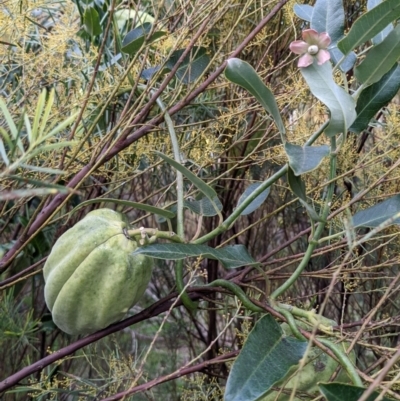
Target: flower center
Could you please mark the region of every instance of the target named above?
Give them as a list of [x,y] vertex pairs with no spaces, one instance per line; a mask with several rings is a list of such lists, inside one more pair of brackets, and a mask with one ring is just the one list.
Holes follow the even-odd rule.
[[308,47],[308,53],[311,55],[316,55],[318,53],[319,49],[317,45],[312,45]]

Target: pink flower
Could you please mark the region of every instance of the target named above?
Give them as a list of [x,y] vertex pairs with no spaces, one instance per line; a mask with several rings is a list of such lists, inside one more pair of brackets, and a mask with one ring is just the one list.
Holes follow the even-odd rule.
[[302,32],[302,37],[304,40],[299,40],[293,41],[290,45],[290,50],[296,54],[302,54],[298,61],[298,67],[307,67],[313,63],[315,57],[317,60],[318,65],[321,65],[330,59],[330,53],[326,50],[329,45],[331,41],[329,34],[325,32],[319,33],[313,29],[307,29]]

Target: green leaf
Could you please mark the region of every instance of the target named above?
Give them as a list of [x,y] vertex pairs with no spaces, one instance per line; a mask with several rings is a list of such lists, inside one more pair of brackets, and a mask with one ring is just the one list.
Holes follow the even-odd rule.
[[[333,63],[336,64],[342,59],[344,55],[337,47],[337,43],[344,35],[344,23],[345,15],[342,0],[318,0],[314,7],[311,22],[311,28],[316,30],[318,32],[327,32],[331,38],[331,43],[328,49],[330,53]],[[340,63],[340,69],[345,72],[349,71],[353,66],[356,60],[356,56],[353,51]]]
[[327,106],[330,112],[330,120],[329,124],[325,130],[325,134],[330,137],[341,133],[346,133],[348,129],[356,118],[355,101],[344,89],[335,83],[332,74],[332,67],[331,63],[327,62],[321,65],[317,65],[316,59],[313,64],[305,68],[300,68],[301,73],[307,82],[312,93]]
[[[400,195],[396,195],[388,199],[369,208],[360,211],[356,213],[353,217],[353,227],[370,227],[374,228],[378,226],[387,220],[393,217],[398,213],[400,213]],[[396,218],[390,225],[396,224],[399,225],[400,223],[400,218]]]
[[157,72],[160,76],[164,75],[170,71],[170,69],[165,66],[164,67],[158,66],[154,66],[156,67],[151,67],[142,71],[141,76],[143,79],[148,80],[152,79],[152,78]]
[[102,33],[102,28],[100,24],[100,20],[99,15],[96,9],[92,7],[88,7],[85,11],[84,16],[84,27],[86,31],[91,37],[99,35]]
[[236,58],[232,58],[227,61],[227,66],[225,70],[225,75],[227,79],[245,89],[257,99],[264,108],[273,118],[279,130],[283,134],[285,134],[285,129],[277,104],[273,94],[260,78],[251,65],[246,62]]
[[[45,141],[49,136],[44,134],[48,121],[54,101],[54,89],[52,89],[48,95],[46,90],[44,89],[39,96],[33,120],[33,124],[31,128],[29,117],[26,115],[24,115],[26,129],[28,134],[29,141],[31,146],[29,147],[32,149],[39,144]],[[63,123],[56,126],[59,127],[66,127],[71,122],[75,120],[77,114],[76,114],[66,119]],[[62,129],[63,128],[59,128],[57,132]],[[48,97],[47,104],[46,101],[47,96]]]
[[[18,138],[18,130],[10,113],[5,102],[4,102],[2,98],[0,98],[0,109],[2,112],[5,120],[10,130],[12,138],[15,140]],[[20,142],[19,146],[21,151],[23,152],[22,144],[20,140],[19,142]]]
[[49,168],[37,166],[30,165],[28,164],[21,163],[20,162],[19,167],[27,169],[27,170],[36,171],[48,174],[57,175],[61,175],[66,174],[66,172],[62,170]]
[[[354,52],[350,52],[341,63],[339,68],[344,72],[348,72],[354,65],[357,59],[357,57],[355,53]],[[335,45],[331,45],[328,49],[330,53],[331,57],[332,60],[335,65],[340,61],[341,61],[344,56],[344,54],[337,48],[337,44]]]
[[289,186],[292,191],[298,198],[301,204],[305,207],[307,212],[312,220],[317,221],[322,221],[320,217],[312,207],[312,206],[308,204],[305,185],[300,176],[296,176],[293,170],[289,166],[288,173],[288,180]]
[[[122,49],[121,47],[122,52],[126,53],[130,55],[133,55],[141,48],[145,41],[152,28],[152,24],[147,22],[143,24],[127,33],[122,42]],[[157,31],[152,34],[151,37],[147,38],[147,43],[149,44],[157,40],[166,35],[166,32],[162,31]]]
[[[339,383],[320,383],[319,386],[321,393],[326,397],[327,401],[358,401],[361,397],[363,393],[367,390],[366,388],[356,387],[351,385]],[[375,392],[367,398],[367,401],[373,401],[379,397],[379,393]],[[381,397],[383,398],[378,398],[382,401],[390,401],[392,400],[386,397]]]
[[74,213],[79,209],[89,204],[96,203],[112,203],[126,206],[145,211],[149,213],[155,214],[170,219],[175,218],[176,214],[170,211],[165,209],[161,209],[156,207],[140,203],[129,201],[117,199],[107,198],[94,198],[81,203],[77,206],[70,212],[70,217]]
[[381,43],[370,50],[361,64],[356,67],[355,71],[355,75],[358,81],[362,83],[366,86],[379,81],[396,63],[400,56],[400,24],[395,29],[391,31],[385,39]]
[[23,117],[28,140],[30,147],[33,147],[34,143],[33,142],[33,137],[31,124],[29,118],[30,117],[26,114],[24,114]]
[[47,92],[46,90],[43,90],[39,96],[38,98],[32,129],[32,137],[30,138],[30,142],[36,142],[36,138],[38,137],[39,133],[39,123],[45,104]]
[[[207,67],[210,61],[210,59],[205,48],[201,47],[193,47],[189,54],[185,57],[176,72],[177,79],[187,84],[195,81],[201,76]],[[157,72],[160,76],[172,70],[179,59],[182,55],[185,49],[180,49],[173,52],[172,54],[166,62],[164,66],[156,66],[143,70],[141,77],[149,81]]]
[[320,33],[322,32],[326,32],[330,35],[331,40],[334,44],[343,36],[344,30],[344,21],[345,17],[342,0],[318,0],[313,8],[313,12],[310,27]]
[[[5,149],[3,140],[2,140],[0,136],[0,157],[2,158],[5,165],[8,166],[10,165],[10,162],[8,158],[7,153]],[[0,129],[0,133],[3,134],[3,133]]]
[[224,398],[225,401],[253,401],[258,400],[268,392],[274,384],[282,380],[287,374],[292,366],[298,364],[300,360],[303,356],[307,347],[307,342],[300,341],[291,337],[284,337],[282,330],[275,320],[268,314],[260,319],[250,333],[239,355],[233,365],[227,382]]
[[[394,24],[390,23],[380,32],[373,38],[372,37],[372,42],[375,46],[376,45],[382,42],[385,38],[391,31],[393,29],[393,25]],[[368,0],[367,3],[367,9],[368,11],[375,7],[383,1],[381,0]]]
[[147,22],[148,23],[154,24],[155,18],[150,15],[144,11],[137,11],[131,8],[121,8],[123,9],[116,10],[114,14],[115,19],[119,30],[122,31],[128,26],[133,28],[139,25],[142,25]]
[[42,115],[41,123],[39,129],[38,136],[39,140],[43,135],[50,115],[52,107],[54,102],[55,92],[54,88],[52,88],[49,94],[47,103],[45,107],[43,117]]
[[78,142],[74,141],[63,141],[65,142],[61,142],[50,144],[44,145],[36,148],[33,150],[29,152],[29,158],[31,159],[37,155],[46,152],[53,150],[54,150],[75,145]]
[[351,132],[359,133],[368,127],[370,120],[377,114],[380,109],[388,104],[394,97],[400,88],[400,67],[396,64],[389,72],[385,74],[379,82],[377,82],[363,90],[358,98],[356,107],[357,117],[349,129]]
[[[247,215],[251,213],[257,209],[264,203],[268,196],[270,192],[270,187],[269,187],[259,195],[242,211],[241,215]],[[239,199],[236,207],[239,207],[243,202],[249,198],[254,191],[261,185],[264,183],[251,183],[246,189]]]
[[6,178],[16,181],[37,186],[49,188],[55,190],[57,190],[53,193],[60,192],[67,193],[76,192],[74,189],[60,185],[52,183],[42,181],[16,175],[10,175]]
[[210,216],[214,216],[218,214],[214,206],[216,204],[218,211],[221,211],[223,206],[218,198],[219,197],[215,197],[212,204],[208,198],[203,198],[199,200],[191,199],[184,200],[184,207],[188,208],[193,212],[199,215],[210,217]]
[[32,189],[15,190],[7,191],[2,191],[0,194],[0,201],[12,200],[29,197],[39,196],[55,195],[59,193],[63,193],[66,194],[70,192],[67,188],[62,189],[48,188],[34,188]]
[[218,197],[214,189],[208,185],[202,180],[185,167],[179,163],[160,152],[156,151],[155,153],[158,155],[177,170],[181,172],[194,186],[198,189],[212,202],[214,202],[214,198]]
[[59,123],[53,128],[50,127],[51,131],[46,133],[42,134],[40,138],[40,142],[42,142],[54,136],[58,133],[60,132],[75,121],[77,116],[78,116],[79,112],[73,114],[60,123]]
[[289,164],[295,175],[298,176],[307,172],[313,171],[321,163],[323,158],[328,155],[330,151],[330,147],[326,145],[318,146],[304,146],[304,147],[292,144],[288,142],[285,145],[285,150],[287,155],[289,159]]
[[176,244],[172,243],[158,244],[159,243],[146,246],[140,247],[133,252],[133,254],[143,254],[157,259],[170,260],[180,260],[189,257],[200,257],[218,260],[228,269],[234,269],[239,267],[258,264],[248,253],[244,245],[238,245],[228,246],[217,249],[212,248],[206,245],[186,244]]
[[344,54],[348,54],[352,50],[374,37],[387,27],[388,24],[400,17],[400,2],[397,0],[386,0],[363,15],[355,21],[346,37],[338,42],[338,47]]
[[295,195],[300,199],[304,201],[307,201],[306,192],[306,188],[304,183],[299,176],[295,175],[295,174],[292,168],[288,168],[288,181],[290,188]]
[[[207,67],[210,62],[210,58],[207,54],[207,50],[203,47],[198,47],[194,46],[191,50],[188,55],[186,55],[182,62],[179,66],[176,72],[176,77],[182,82],[187,84],[196,81],[203,73]],[[182,55],[186,49],[180,49],[173,52],[166,63],[166,67],[172,70],[177,62]]]
[[310,22],[312,17],[313,9],[313,7],[309,5],[303,5],[295,4],[293,8],[293,10],[298,17],[308,22]]

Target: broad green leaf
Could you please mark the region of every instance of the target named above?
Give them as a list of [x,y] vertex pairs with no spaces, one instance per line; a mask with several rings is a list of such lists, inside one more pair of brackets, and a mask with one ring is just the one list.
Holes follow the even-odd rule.
[[184,200],[184,207],[188,208],[193,212],[199,215],[210,217],[210,216],[214,216],[218,214],[214,207],[216,204],[218,211],[221,211],[223,206],[220,201],[216,196],[213,200],[214,206],[210,201],[208,198],[203,198],[199,200],[192,199],[188,199]]
[[313,7],[309,5],[303,5],[295,4],[293,8],[293,10],[298,17],[308,22],[310,22],[312,17],[313,9]]
[[321,65],[317,65],[316,59],[313,64],[306,68],[300,68],[301,73],[306,80],[312,93],[327,106],[330,112],[330,121],[325,131],[326,136],[333,136],[342,133],[346,133],[348,129],[356,118],[355,101],[344,89],[335,83],[332,76],[332,67],[331,63],[327,62]]
[[285,145],[285,150],[289,160],[289,164],[296,176],[312,171],[321,163],[323,158],[328,155],[330,150],[329,146],[325,145],[319,146],[300,146],[292,144],[288,142]]
[[[360,211],[356,213],[353,217],[353,227],[370,227],[374,228],[378,226],[398,213],[400,213],[400,195],[396,195],[388,199],[369,208]],[[400,218],[396,218],[390,225],[395,224],[400,225]]]
[[[122,42],[122,52],[126,53],[130,55],[133,55],[141,48],[145,41],[147,36],[151,32],[152,26],[150,23],[147,22],[143,24],[127,33]],[[151,43],[157,40],[166,35],[166,32],[162,31],[157,31],[152,34],[150,38],[147,38],[147,43]]]
[[268,392],[274,384],[284,379],[291,367],[299,363],[304,354],[307,347],[307,342],[300,341],[291,337],[285,337],[278,323],[268,314],[260,319],[250,333],[239,355],[233,365],[228,378],[224,398],[225,401],[254,401],[258,400]]
[[[382,42],[385,38],[391,31],[393,28],[393,24],[391,23],[387,26],[380,32],[374,37],[372,38],[372,42],[375,46],[376,45]],[[375,7],[383,1],[381,0],[368,0],[367,3],[367,9],[368,11]]]
[[333,44],[334,44],[343,36],[344,30],[344,21],[345,17],[342,0],[317,0],[313,8],[313,12],[310,27],[320,33],[326,31],[329,35]]
[[[269,187],[259,195],[242,211],[241,215],[247,215],[251,213],[257,209],[264,203],[268,196],[270,192],[270,187]],[[252,193],[261,185],[264,184],[260,182],[258,183],[253,183],[249,185],[239,199],[236,207],[239,207],[243,202],[249,198]]]
[[[179,66],[176,72],[176,77],[182,82],[187,84],[196,81],[203,73],[206,69],[210,61],[207,51],[204,47],[193,47],[187,56],[186,55],[182,62]],[[171,70],[173,69],[179,59],[182,55],[186,49],[180,49],[175,51],[174,51],[167,61],[165,66]]]
[[400,2],[397,0],[386,0],[358,18],[352,26],[347,36],[338,42],[338,47],[344,54],[348,54],[352,50],[374,37],[387,27],[388,24],[400,17]]
[[306,191],[305,185],[300,176],[296,176],[293,170],[289,167],[287,176],[288,180],[289,186],[292,191],[298,198],[300,202],[305,208],[311,219],[315,221],[321,221],[320,217],[308,202],[307,200]]
[[357,114],[357,118],[349,129],[351,132],[359,133],[368,127],[370,121],[378,112],[381,108],[386,106],[394,97],[400,88],[400,67],[396,64],[390,71],[383,76],[381,80],[375,83],[363,90],[357,100],[357,104],[356,108]]
[[371,49],[361,64],[356,67],[355,71],[355,75],[358,81],[362,83],[366,86],[379,81],[382,77],[385,74],[395,65],[400,56],[400,25],[397,25],[395,29],[391,31],[383,41]]
[[288,171],[287,178],[288,176],[288,181],[290,188],[295,195],[300,199],[304,201],[307,201],[306,192],[306,188],[304,182],[302,181],[300,177],[295,174],[292,168],[289,168]]
[[[331,55],[331,58],[334,64],[336,64],[341,61],[344,55],[337,47],[337,43],[344,35],[344,23],[345,15],[342,0],[318,0],[314,7],[311,22],[311,28],[316,30],[318,32],[327,32],[331,38],[331,43],[328,49]],[[340,63],[340,69],[345,72],[349,71],[353,66],[356,60],[356,56],[353,51]]]
[[244,88],[257,99],[264,108],[273,118],[280,132],[284,135],[285,129],[277,104],[273,94],[260,78],[251,65],[246,62],[236,58],[232,58],[227,61],[227,66],[225,70],[225,75],[228,80]]
[[[319,386],[321,393],[326,397],[327,401],[358,401],[362,395],[367,389],[346,384],[338,383],[320,383]],[[379,397],[379,393],[375,392],[367,398],[367,401],[374,401]],[[385,401],[390,401],[392,400],[386,397],[383,397],[378,400]]]
[[[141,25],[147,22],[147,23],[154,24],[155,18],[150,15],[144,11],[138,11],[131,9],[123,8],[115,11],[114,16],[120,31],[124,29],[124,27],[128,25],[131,27],[136,27],[137,25]],[[131,25],[134,24],[134,26]]]
[[77,206],[70,212],[70,217],[74,213],[79,209],[89,204],[96,203],[112,203],[120,205],[126,206],[145,211],[149,213],[155,214],[170,219],[175,218],[176,214],[170,211],[165,209],[161,209],[156,207],[140,203],[129,201],[117,199],[107,198],[94,198],[81,203]]
[[87,7],[84,14],[84,27],[86,31],[91,37],[99,35],[102,33],[102,28],[100,24],[100,20],[99,15],[96,9],[92,7]]
[[152,79],[152,78],[157,72],[161,76],[169,72],[170,70],[169,68],[165,67],[162,68],[161,66],[154,66],[156,67],[151,67],[142,71],[141,76],[143,79],[148,80]]
[[249,254],[244,245],[238,245],[228,246],[217,249],[212,248],[206,245],[186,244],[165,243],[161,244],[156,244],[140,247],[133,252],[133,254],[143,254],[157,259],[170,260],[180,260],[189,257],[200,257],[218,260],[228,269],[234,269],[239,267],[258,264]]
[[214,198],[218,197],[214,189],[208,185],[202,180],[181,164],[172,159],[160,152],[154,152],[158,155],[177,170],[181,172],[190,182],[206,196],[209,200],[213,202]]
[[[354,52],[350,52],[341,63],[340,65],[340,69],[344,72],[348,72],[354,65],[357,59],[357,57],[355,53]],[[330,53],[331,57],[332,60],[335,65],[340,61],[341,61],[344,56],[344,54],[337,48],[337,44],[333,45],[330,45],[328,49]]]
[[[194,47],[191,51],[184,59],[176,71],[176,78],[187,84],[195,81],[201,76],[207,67],[210,61],[210,59],[205,48],[201,47]],[[175,65],[183,53],[185,49],[181,49],[174,51],[166,62],[164,66],[156,66],[143,70],[141,77],[149,81],[157,72],[160,75],[164,75],[173,69]]]
[[114,65],[119,65],[118,61],[123,58],[121,53],[118,53],[118,54],[108,59],[103,63],[99,66],[99,71],[104,71],[108,69]]

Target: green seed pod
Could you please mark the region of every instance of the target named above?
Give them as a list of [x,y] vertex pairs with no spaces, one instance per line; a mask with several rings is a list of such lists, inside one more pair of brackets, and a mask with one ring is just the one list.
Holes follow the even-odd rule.
[[55,244],[44,266],[45,292],[45,301],[52,314],[54,323],[62,330],[69,334],[88,334],[104,328],[124,318],[129,309],[143,296],[151,277],[153,264],[153,259],[142,255],[132,255],[138,244],[124,234],[124,228],[130,228],[123,215],[110,209],[99,209],[89,213],[79,222],[60,237]]

